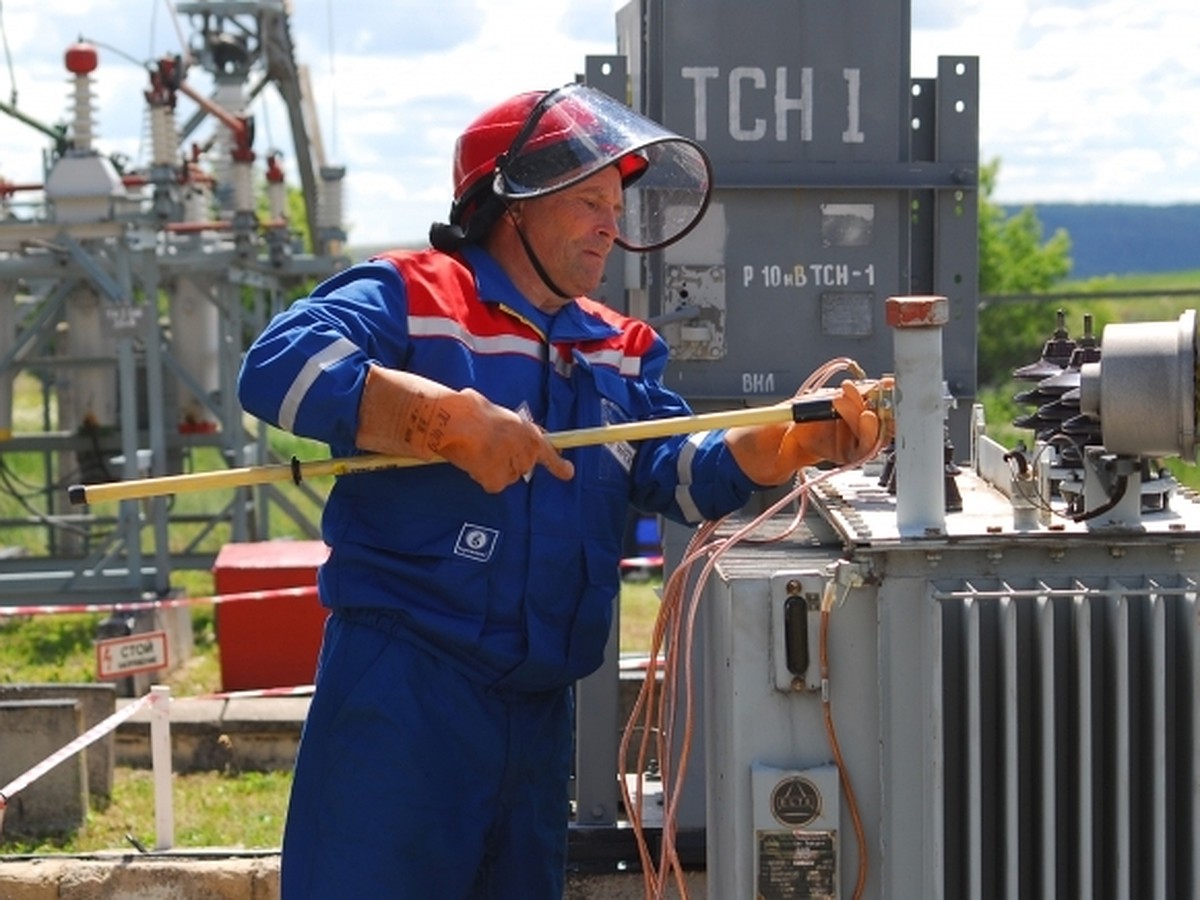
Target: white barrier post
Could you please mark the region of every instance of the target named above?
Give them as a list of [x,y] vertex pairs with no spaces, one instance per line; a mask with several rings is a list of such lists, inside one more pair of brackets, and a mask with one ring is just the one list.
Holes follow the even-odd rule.
[[170,687],[166,685],[152,685],[152,701],[150,705],[151,753],[154,788],[156,833],[156,850],[166,850],[173,848],[174,828],[172,778],[172,760],[170,726],[170,712],[171,696]]

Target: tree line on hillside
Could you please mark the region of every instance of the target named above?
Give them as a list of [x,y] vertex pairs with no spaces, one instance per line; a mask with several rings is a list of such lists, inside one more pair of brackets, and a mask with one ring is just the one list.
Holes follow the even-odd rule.
[[[1200,203],[1152,204],[1108,203],[1038,203],[1033,207],[1047,234],[1062,228],[1070,234],[1072,245],[1071,280],[1136,274],[1175,273],[1200,269]],[[1020,207],[1007,205],[1002,207],[1007,214],[1018,212]]]
[[[1071,273],[1071,238],[1065,229],[1057,229],[1048,239],[1035,211],[1031,206],[1009,214],[992,200],[1000,165],[997,159],[981,166],[979,184],[979,290],[980,296],[1045,292]],[[1041,303],[985,303],[980,307],[977,334],[977,375],[980,386],[1004,382],[1015,367],[1029,362],[1030,348],[1040,348],[1053,327]]]

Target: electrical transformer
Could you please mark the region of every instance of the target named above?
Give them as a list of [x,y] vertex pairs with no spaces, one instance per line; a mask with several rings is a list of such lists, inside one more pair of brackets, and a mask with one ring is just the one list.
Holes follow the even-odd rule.
[[940,338],[946,312],[938,297],[895,299],[896,442],[889,452],[863,466],[814,482],[804,525],[778,542],[742,545],[725,554],[703,595],[708,897],[962,899],[967,898],[1184,898],[1200,891],[1200,713],[1196,685],[1200,632],[1200,504],[1157,465],[1160,457],[1194,455],[1196,408],[1195,313],[1174,322],[1107,326],[1103,336],[1039,370],[1035,387],[1045,385],[1037,420],[1053,421],[1024,447],[1006,448],[985,435],[981,412],[975,411],[969,463],[947,465],[941,449]]

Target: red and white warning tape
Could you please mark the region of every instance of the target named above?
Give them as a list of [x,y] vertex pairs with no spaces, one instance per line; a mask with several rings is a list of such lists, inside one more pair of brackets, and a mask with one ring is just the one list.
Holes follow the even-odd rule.
[[0,605],[0,616],[24,616],[69,613],[107,613],[170,608],[210,603],[216,604],[239,601],[251,601],[284,597],[307,597],[316,595],[318,589],[314,586],[305,586],[233,593],[203,597],[133,602],[7,606]]
[[279,687],[256,689],[248,689],[226,692],[216,692],[208,694],[196,695],[195,699],[209,700],[214,699],[249,699],[269,697],[310,696],[314,691],[314,684],[287,687]]

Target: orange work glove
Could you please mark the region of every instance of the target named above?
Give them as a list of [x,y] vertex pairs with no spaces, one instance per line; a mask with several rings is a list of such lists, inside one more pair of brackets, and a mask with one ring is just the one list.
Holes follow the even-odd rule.
[[541,464],[561,480],[573,477],[573,464],[561,456],[537,425],[490,401],[473,389],[455,390],[412,373],[372,366],[368,373],[360,402],[356,446],[365,451],[430,460],[441,458],[464,470],[489,493],[498,493]]
[[881,419],[867,404],[864,393],[874,387],[875,383],[844,380],[831,399],[839,418],[823,421],[730,428],[726,433],[725,441],[735,459],[747,476],[759,485],[778,485],[790,479],[799,468],[827,460],[839,465],[859,460],[875,446],[881,435]]

